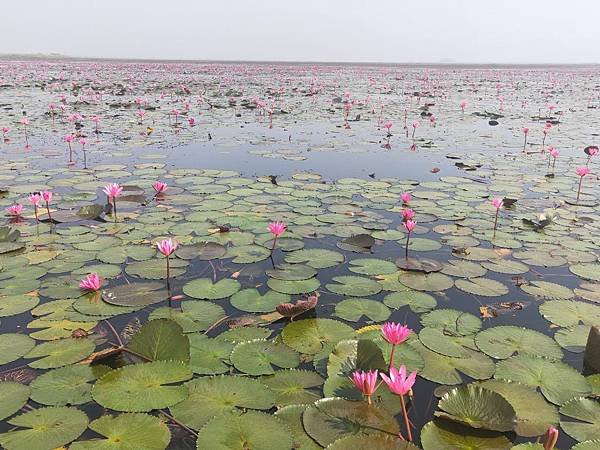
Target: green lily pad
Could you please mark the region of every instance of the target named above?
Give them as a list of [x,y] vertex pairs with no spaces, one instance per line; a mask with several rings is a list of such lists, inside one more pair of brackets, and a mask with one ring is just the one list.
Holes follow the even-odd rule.
[[360,296],[368,296],[376,294],[382,290],[381,286],[376,281],[366,278],[355,276],[336,276],[331,279],[336,283],[330,283],[325,286],[330,291],[342,295],[362,297]]
[[244,408],[262,410],[268,410],[274,406],[274,394],[269,388],[255,379],[239,376],[216,376],[199,378],[187,382],[184,387],[187,391],[186,399],[170,408],[171,414],[178,420],[195,430],[201,429],[211,418],[239,408]]
[[505,398],[493,391],[472,384],[455,388],[444,395],[438,403],[438,407],[443,412],[435,412],[436,417],[452,420],[471,427],[495,431],[512,431],[516,418],[515,411]]
[[269,277],[281,280],[290,281],[298,281],[310,279],[317,274],[317,270],[309,266],[301,264],[291,264],[285,263],[280,265],[273,269],[266,270],[266,273]]
[[234,348],[234,344],[223,340],[212,339],[205,335],[195,333],[188,336],[190,347],[190,369],[195,373],[203,375],[212,375],[221,374],[229,371],[230,357],[231,352]]
[[438,309],[421,316],[421,322],[424,327],[431,327],[439,329],[445,333],[457,336],[466,336],[478,332],[481,328],[481,319],[471,314],[457,310],[451,309]]
[[133,413],[128,413],[115,416],[105,415],[90,423],[89,428],[107,439],[92,439],[84,441],[76,441],[69,446],[70,450],[127,450],[131,449],[142,450],[162,450],[166,449],[171,439],[170,430],[164,422],[158,418],[147,414]]
[[302,263],[317,269],[332,267],[341,263],[344,261],[344,256],[340,253],[335,251],[323,249],[302,249],[287,254],[285,257],[285,261],[289,263]]
[[292,448],[292,435],[288,428],[275,416],[255,411],[250,411],[243,413],[236,411],[226,413],[216,417],[203,427],[199,434],[197,445],[198,450],[210,449],[215,450],[247,449],[278,450]]
[[591,326],[586,325],[578,325],[571,328],[564,328],[559,330],[555,333],[554,338],[559,345],[566,350],[575,353],[582,353],[585,349]]
[[[550,402],[560,405],[577,396],[585,396],[591,393],[591,388],[585,378],[576,370],[563,362],[549,359],[525,355],[518,355],[499,362],[493,378],[518,382],[531,387],[539,387],[542,393]],[[563,380],[569,380],[568,384]]]
[[108,288],[102,290],[102,296],[103,300],[110,304],[118,306],[124,306],[141,307],[160,302],[168,298],[168,292],[165,288],[164,284],[156,282],[138,282],[140,283],[123,284]]
[[529,271],[529,267],[525,264],[518,261],[513,260],[499,259],[488,261],[482,261],[481,264],[484,268],[494,272],[513,275],[523,274]]
[[271,255],[271,251],[264,247],[257,245],[241,245],[243,246],[232,247],[228,249],[225,258],[234,258],[231,260],[235,263],[245,264],[258,262],[267,259]]
[[0,335],[0,365],[14,361],[20,358],[29,352],[35,345],[35,341],[27,335],[14,333],[4,333]]
[[0,420],[3,420],[17,412],[26,404],[30,394],[30,387],[20,383],[9,381],[2,381],[0,384]]
[[557,325],[564,327],[577,326],[580,322],[586,325],[595,325],[600,323],[600,305],[591,304],[579,301],[560,300],[548,301],[539,306],[540,314],[547,320]]
[[31,389],[31,399],[38,403],[45,405],[52,406],[78,405],[91,401],[91,390],[92,386],[90,383],[110,370],[108,366],[98,365],[93,366],[85,365],[72,365],[49,371],[34,379],[30,385]]
[[335,311],[335,315],[345,320],[349,321],[358,322],[363,317],[375,322],[381,322],[387,320],[391,313],[387,306],[379,301],[368,299],[350,298],[342,301],[336,304]]
[[419,339],[424,346],[433,351],[442,355],[453,357],[462,357],[465,352],[465,348],[474,350],[476,349],[473,337],[472,335],[466,336],[459,336],[446,333],[438,328],[428,327],[424,327],[419,333]]
[[261,377],[260,381],[270,388],[275,394],[275,404],[279,407],[295,404],[306,404],[311,403],[321,398],[320,389],[324,381],[320,375],[311,371],[292,369],[287,370],[280,370],[271,375],[266,375]]
[[13,426],[22,428],[0,434],[0,445],[7,450],[53,450],[78,438],[86,430],[88,423],[88,419],[85,413],[74,408],[64,407],[47,407],[29,411],[14,418],[7,423]]
[[452,422],[443,420],[435,420],[425,424],[421,431],[421,442],[424,450],[463,450],[467,449],[472,450],[510,450],[512,445],[510,441],[501,433],[485,430],[479,430]]
[[353,435],[338,439],[328,446],[327,445],[327,450],[353,450],[371,448],[379,450],[419,450],[419,447],[407,441],[400,440],[399,438],[387,435],[378,435],[374,436],[370,435]]
[[0,317],[7,317],[17,315],[30,310],[37,306],[39,303],[39,297],[30,295],[14,295],[10,296],[0,297]]
[[230,297],[230,303],[236,308],[242,311],[251,312],[273,312],[279,304],[291,302],[291,297],[288,295],[273,291],[268,291],[264,294],[261,295],[257,289],[253,288],[249,288],[238,291]]
[[496,326],[480,332],[476,335],[475,340],[477,347],[487,355],[497,359],[505,359],[516,353],[521,354],[526,354],[534,356],[541,356],[560,360],[563,355],[559,347],[553,339],[537,331],[525,328],[513,326]]
[[142,412],[168,407],[187,399],[188,393],[185,386],[172,384],[187,380],[192,377],[192,373],[187,367],[180,363],[172,361],[157,361],[148,363],[135,364],[112,370],[98,380],[92,390],[92,398],[102,406],[118,411],[135,412]]
[[196,244],[182,246],[177,249],[176,256],[182,259],[189,260],[196,258],[200,260],[207,260],[218,259],[224,256],[227,251],[226,247],[219,243],[213,242],[201,242]]
[[556,407],[548,403],[540,393],[533,389],[519,383],[496,380],[487,380],[479,383],[480,386],[495,392],[503,396],[512,406],[516,413],[516,422],[515,431],[518,435],[530,437],[538,436],[544,434],[548,427],[557,425],[559,420],[559,415]]
[[398,292],[394,292],[384,297],[383,301],[386,306],[395,309],[399,309],[404,306],[408,305],[412,312],[419,314],[433,310],[437,306],[437,302],[435,298],[429,294],[423,292],[408,290],[410,291]]
[[395,273],[397,270],[395,263],[381,259],[373,258],[362,258],[358,259],[350,260],[348,269],[352,272],[364,275],[372,276],[373,275],[388,274]]
[[185,300],[180,303],[181,311],[171,307],[166,306],[155,309],[149,316],[149,320],[161,319],[167,319],[177,322],[182,328],[184,333],[190,333],[204,331],[225,317],[225,310],[219,305],[209,301]]
[[431,292],[442,291],[449,289],[454,285],[454,281],[446,275],[436,272],[427,273],[415,272],[405,272],[400,274],[398,279],[401,283],[409,288],[419,291],[427,291]]
[[457,277],[464,278],[472,278],[481,277],[487,273],[487,270],[479,264],[475,262],[471,262],[466,260],[450,260],[445,263],[443,269],[440,271],[444,274]]
[[571,299],[574,295],[571,289],[556,283],[541,281],[531,281],[527,284],[523,284],[520,286],[522,290],[529,294],[549,300],[560,299]]
[[584,263],[582,264],[577,264],[569,266],[569,270],[576,275],[580,276],[582,278],[593,281],[600,281],[600,264],[596,263]]
[[301,353],[312,354],[316,354],[325,350],[331,350],[340,340],[350,339],[354,337],[354,330],[350,327],[341,322],[331,319],[319,318],[317,319],[305,319],[289,323],[282,331],[281,335],[285,343],[292,348]]
[[92,340],[85,338],[67,338],[46,342],[38,345],[25,355],[25,358],[40,358],[29,363],[29,366],[33,368],[46,369],[57,368],[78,362],[90,355],[95,350],[95,344]]
[[578,397],[571,400],[562,405],[560,409],[561,414],[568,417],[579,420],[581,422],[576,422],[564,420],[559,423],[566,433],[578,441],[583,441],[595,439],[600,435],[600,401],[592,399]]
[[307,406],[304,404],[295,404],[282,407],[275,412],[275,416],[279,418],[284,424],[288,426],[292,434],[293,441],[292,448],[296,450],[320,450],[322,447],[312,440],[305,431],[302,422],[302,416]]
[[[156,280],[166,279],[166,262],[164,258],[158,258],[143,261],[139,261],[128,264],[125,268],[125,272],[129,275],[147,279]],[[186,261],[179,259],[170,259],[170,274],[171,278],[175,278],[184,274],[189,263]]]
[[271,278],[267,282],[268,287],[275,291],[285,294],[294,295],[304,294],[312,292],[318,289],[320,285],[318,278],[312,278],[304,280],[292,281],[282,280]]
[[182,289],[185,294],[193,298],[215,300],[221,299],[229,297],[239,291],[241,286],[239,281],[231,279],[222,279],[214,283],[210,278],[199,278],[185,284]]
[[487,278],[471,278],[467,279],[459,279],[454,282],[457,288],[465,292],[477,295],[489,297],[500,296],[507,294],[509,291],[508,287],[498,281]]
[[373,405],[369,405],[363,401],[351,401],[339,398],[325,398],[317,401],[306,409],[303,415],[303,422],[306,432],[318,443],[322,446],[326,446],[343,437],[360,434],[374,436],[398,435],[400,430],[397,422],[391,414],[384,409]]
[[230,357],[231,361],[235,368],[241,372],[251,375],[258,375],[271,374],[275,373],[273,366],[284,368],[292,368],[297,367],[300,361],[299,355],[296,351],[284,344],[265,340],[258,339],[237,344],[233,350]]
[[182,327],[174,321],[166,319],[157,319],[147,322],[133,337],[127,346],[129,349],[151,361],[167,360],[180,361],[185,363],[189,362],[190,354],[190,347],[188,339],[183,333]]

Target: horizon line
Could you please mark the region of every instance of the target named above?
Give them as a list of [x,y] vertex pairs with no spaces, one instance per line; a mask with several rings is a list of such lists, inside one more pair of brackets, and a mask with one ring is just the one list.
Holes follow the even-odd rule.
[[49,60],[82,61],[144,62],[161,63],[190,63],[213,64],[298,64],[331,65],[378,66],[415,66],[419,67],[434,66],[509,67],[513,66],[538,67],[582,67],[599,66],[600,62],[534,62],[530,63],[520,62],[462,62],[456,61],[420,62],[352,61],[297,60],[222,59],[167,58],[114,57],[71,56],[58,53],[0,53],[0,60],[16,60],[31,61],[48,59]]

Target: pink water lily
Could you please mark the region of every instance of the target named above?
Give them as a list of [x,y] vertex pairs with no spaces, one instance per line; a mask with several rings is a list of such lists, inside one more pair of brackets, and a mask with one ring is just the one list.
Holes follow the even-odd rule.
[[377,389],[378,374],[377,370],[371,370],[367,372],[361,371],[353,371],[351,379],[355,386],[363,395],[367,397],[368,404],[371,405],[372,403],[371,397]]
[[2,127],[3,139],[4,140],[6,141],[7,139],[7,135],[10,129],[9,128],[9,127],[4,126],[6,127]]
[[399,370],[392,366],[389,371],[389,377],[382,373],[381,377],[388,387],[390,391],[400,397],[401,405],[404,418],[406,431],[409,441],[412,441],[412,434],[404,397],[406,395],[411,391],[416,379],[416,371],[411,372],[407,377],[406,374],[406,367],[402,364],[399,369]]
[[275,221],[277,222],[273,222],[269,223],[268,227],[268,231],[274,235],[274,239],[273,244],[271,251],[273,251],[275,248],[278,237],[283,234],[286,230],[286,225],[284,222],[280,221]]
[[109,202],[112,198],[114,217],[115,222],[117,221],[117,217],[116,198],[120,196],[123,190],[123,187],[116,183],[109,183],[103,188],[103,192],[108,196]]
[[405,222],[409,220],[412,220],[415,216],[415,211],[409,208],[404,208],[401,213],[403,218],[404,223]]
[[394,356],[396,346],[401,344],[407,340],[412,330],[409,328],[401,324],[392,322],[386,322],[381,328],[381,332],[383,337],[388,343],[392,344],[392,349],[390,353],[390,359],[389,364],[390,370],[393,366]]
[[21,216],[22,211],[24,207],[23,206],[22,204],[16,203],[6,208],[6,210],[7,214],[14,217],[18,217]]
[[28,196],[29,201],[31,202],[34,207],[34,212],[36,220],[37,221],[39,222],[38,212],[38,208],[40,203],[42,199],[40,194],[37,193],[33,193]]
[[586,166],[582,166],[584,167],[580,167],[576,168],[576,174],[580,177],[577,194],[576,200],[578,201],[580,196],[580,193],[582,185],[583,178],[589,174],[591,170]]
[[49,204],[51,201],[53,197],[53,193],[51,191],[45,190],[40,194],[46,205],[46,208],[48,215],[49,220],[52,222],[52,219],[50,211]]
[[84,278],[80,281],[79,286],[83,290],[92,292],[97,291],[101,288],[102,284],[102,280],[97,273],[91,273]]
[[[170,289],[170,257],[175,251],[178,247],[178,242],[174,241],[169,238],[161,241],[162,242],[157,243],[157,247],[160,253],[162,253],[166,258],[166,268],[167,288]],[[169,299],[169,305],[171,300]]]
[[467,105],[467,101],[465,100],[461,100],[459,104],[459,105],[461,109],[463,114],[464,114],[465,109]]
[[416,225],[416,221],[412,220],[413,219],[408,219],[403,222],[404,227],[407,232],[407,238],[405,246],[405,258],[408,259],[408,252],[410,237],[413,230],[415,229]]
[[495,218],[493,232],[493,236],[495,239],[496,232],[499,213],[500,208],[502,208],[503,204],[503,199],[501,198],[493,198],[491,202],[492,206],[494,207],[496,211],[495,214]]
[[522,127],[522,131],[524,135],[524,140],[523,151],[525,151],[527,143],[527,138],[529,131],[530,131],[528,127],[524,127],[523,129]]
[[156,181],[152,186],[156,193],[156,194],[160,194],[165,192],[168,188],[168,184],[160,181]]
[[407,205],[411,202],[412,198],[412,196],[410,192],[403,192],[400,197],[401,201],[402,199],[403,204]]
[[387,136],[390,137],[391,135],[391,129],[393,125],[391,121],[388,121],[382,125],[384,126],[382,127],[386,128],[387,132]]
[[550,426],[547,430],[543,438],[543,446],[544,450],[554,450],[554,449],[559,437],[559,431],[555,426]]

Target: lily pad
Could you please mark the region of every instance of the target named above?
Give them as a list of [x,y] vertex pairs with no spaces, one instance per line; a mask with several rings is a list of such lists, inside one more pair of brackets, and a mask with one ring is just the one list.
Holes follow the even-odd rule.
[[481,319],[471,314],[457,310],[451,309],[438,309],[421,316],[421,322],[424,327],[431,327],[439,329],[445,333],[458,336],[465,336],[476,333],[480,330],[482,324]]
[[20,410],[26,403],[30,394],[30,387],[20,383],[9,381],[2,381],[0,384],[0,420],[3,420]]
[[421,442],[424,450],[462,450],[466,449],[473,450],[511,450],[512,443],[505,436],[498,432],[476,429],[448,421],[440,420],[436,420],[426,423],[421,432]]
[[567,434],[578,441],[583,441],[595,439],[600,435],[600,401],[592,399],[578,397],[571,400],[562,405],[560,409],[561,414],[568,417],[579,420],[581,422],[566,421],[568,420],[561,421],[560,425]]
[[[493,378],[518,382],[531,387],[539,387],[542,393],[550,402],[560,405],[575,397],[588,395],[591,391],[591,387],[583,376],[576,370],[564,362],[526,355],[518,355],[499,362]],[[569,380],[568,384],[563,380]]]
[[92,386],[90,383],[110,370],[108,366],[98,365],[93,366],[85,365],[72,365],[49,371],[34,379],[30,385],[31,389],[31,399],[38,403],[45,405],[52,406],[78,405],[91,401],[91,390]]
[[591,304],[579,301],[559,300],[548,301],[539,306],[540,313],[544,318],[557,325],[564,327],[570,327],[582,323],[586,325],[595,325],[600,323],[600,305]]
[[199,434],[197,445],[198,450],[210,449],[215,450],[230,450],[235,448],[244,449],[277,450],[292,448],[292,435],[288,428],[275,416],[255,411],[248,411],[244,413],[236,411],[226,413],[216,417],[203,427]]
[[182,289],[185,294],[193,298],[215,300],[221,299],[229,297],[239,291],[241,286],[239,281],[231,279],[224,279],[220,280],[215,283],[209,278],[199,278],[184,284]]
[[498,281],[487,278],[471,278],[467,279],[460,279],[456,280],[455,284],[457,288],[465,292],[477,295],[489,297],[500,296],[507,294],[509,291],[508,287]]
[[285,326],[281,334],[284,342],[292,348],[301,353],[312,354],[316,354],[326,349],[330,351],[338,341],[354,338],[354,330],[350,327],[341,322],[330,319],[320,318],[318,319],[306,319],[293,322]]
[[249,288],[238,291],[230,297],[230,303],[236,308],[242,311],[251,312],[273,312],[279,304],[291,302],[291,298],[289,295],[273,291],[268,291],[262,295],[256,288]]
[[35,345],[35,341],[27,335],[14,333],[4,333],[0,335],[0,365],[14,361],[20,358],[29,352]]
[[271,375],[266,375],[261,377],[260,381],[270,388],[275,394],[275,404],[279,407],[295,404],[306,404],[311,403],[321,398],[320,389],[324,381],[320,375],[314,372],[305,370],[290,369],[288,370],[280,370]]
[[553,339],[537,331],[525,328],[513,326],[496,326],[480,332],[476,335],[475,340],[477,347],[489,356],[498,359],[505,359],[516,353],[529,355],[546,357],[560,360],[563,355],[559,347]]
[[133,337],[127,346],[129,349],[151,361],[167,360],[180,361],[186,363],[189,361],[190,353],[190,348],[188,339],[183,333],[182,327],[174,321],[166,319],[157,319],[147,322]]
[[143,450],[162,450],[166,449],[171,439],[171,433],[166,424],[158,418],[147,414],[131,413],[114,416],[105,415],[90,423],[89,428],[95,432],[107,438],[105,439],[92,439],[84,441],[76,441],[69,446],[70,450],[126,450],[130,449]]
[[62,407],[47,407],[29,411],[14,418],[7,423],[21,429],[0,433],[0,443],[5,450],[52,450],[76,439],[84,432],[88,424],[88,419],[85,413],[74,408]]
[[505,398],[497,393],[475,385],[469,385],[456,388],[445,394],[438,403],[438,407],[443,412],[436,412],[435,415],[442,418],[452,420],[471,427],[495,431],[511,431],[514,426],[516,418],[515,411]]
[[97,381],[92,391],[92,398],[102,406],[118,411],[135,412],[140,412],[169,407],[184,400],[189,395],[185,386],[172,384],[187,380],[192,377],[192,372],[181,363],[170,361],[156,361],[152,362],[130,365],[110,371]]
[[168,293],[164,288],[164,284],[156,282],[141,282],[139,283],[124,284],[104,289],[102,295],[103,300],[113,305],[122,306],[128,306],[141,307],[160,302],[168,298]]
[[287,254],[285,257],[285,261],[289,263],[303,263],[317,269],[332,267],[341,263],[344,261],[344,257],[341,253],[330,250],[322,249],[302,249]]
[[404,306],[408,305],[412,312],[419,314],[430,311],[436,307],[437,303],[436,299],[429,294],[423,292],[408,290],[410,291],[399,292],[395,292],[387,295],[383,300],[384,304],[389,307],[395,309],[399,309]]
[[229,412],[238,408],[244,408],[262,410],[268,410],[274,406],[274,394],[269,388],[255,379],[239,376],[223,376],[197,378],[186,383],[184,387],[188,393],[184,400],[170,408],[171,413],[175,418],[191,428],[198,430],[204,426],[211,418]]
[[230,356],[232,364],[241,372],[251,375],[258,375],[271,374],[275,373],[273,366],[284,368],[292,368],[297,367],[300,361],[298,353],[286,345],[281,343],[276,343],[271,341],[259,339],[240,343],[234,348]]
[[358,322],[363,316],[372,321],[377,322],[381,322],[387,320],[390,315],[390,311],[386,305],[376,300],[367,299],[351,298],[342,301],[336,304],[335,311],[335,315],[348,321]]
[[25,358],[40,358],[29,363],[29,367],[43,369],[57,368],[78,362],[90,355],[95,350],[95,343],[91,340],[87,338],[67,338],[46,342],[38,345],[25,355]]

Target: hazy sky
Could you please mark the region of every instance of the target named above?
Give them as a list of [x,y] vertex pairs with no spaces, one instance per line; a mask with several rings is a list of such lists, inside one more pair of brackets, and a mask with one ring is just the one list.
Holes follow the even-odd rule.
[[73,56],[241,60],[404,62],[511,62],[515,63],[572,62],[600,62],[600,0],[255,0],[1,0],[0,37],[0,53],[60,53]]

